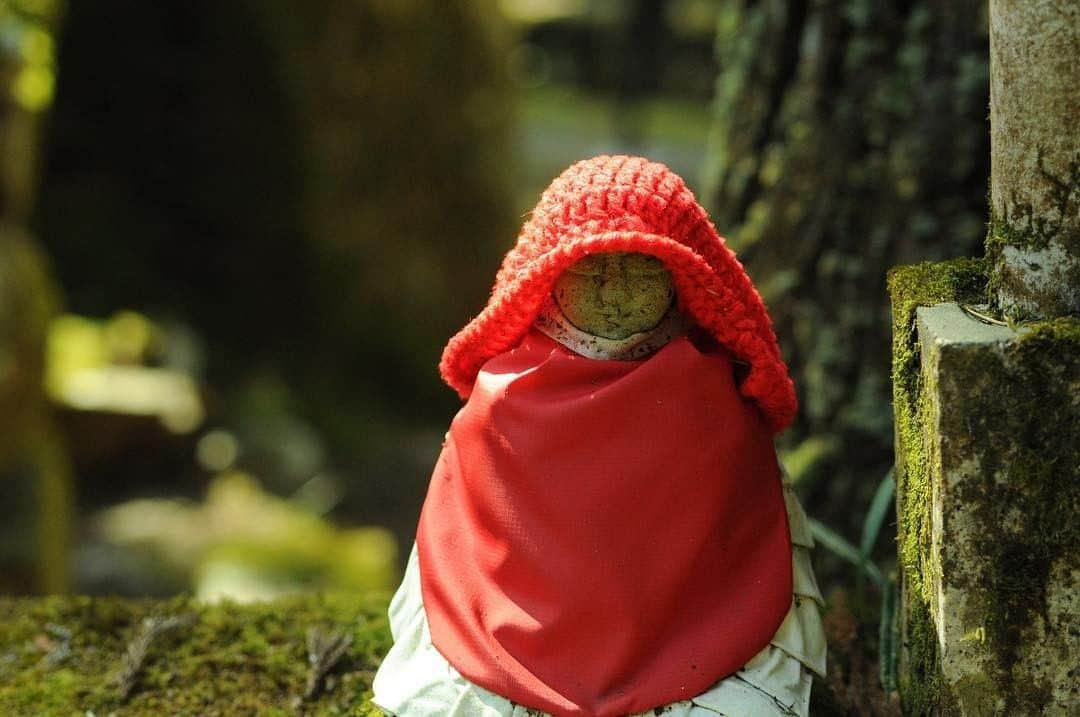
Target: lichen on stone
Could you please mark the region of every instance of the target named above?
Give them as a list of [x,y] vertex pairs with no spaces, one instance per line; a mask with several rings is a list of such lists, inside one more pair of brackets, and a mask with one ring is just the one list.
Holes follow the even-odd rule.
[[1080,281],[1080,231],[1075,218],[1080,210],[1080,154],[1068,162],[1058,176],[1046,170],[1041,155],[1036,161],[1043,196],[1038,208],[1030,201],[1004,201],[993,209],[985,244],[987,257],[990,262],[990,294],[1012,319],[1022,320],[1075,312]]
[[1076,630],[1076,613],[1062,612],[1061,596],[1050,596],[1068,578],[1054,571],[1063,566],[1065,574],[1076,569],[1080,546],[1080,526],[1075,517],[1080,511],[1080,400],[1080,320],[1066,318],[1024,325],[1016,338],[995,351],[971,351],[949,365],[949,379],[941,394],[942,402],[964,402],[965,411],[942,415],[941,433],[953,443],[952,451],[977,457],[980,480],[957,482],[955,499],[975,514],[968,552],[979,557],[979,564],[949,571],[946,582],[976,600],[966,607],[967,622],[984,626],[982,642],[992,657],[984,669],[994,688],[972,690],[966,697],[977,702],[981,693],[999,696],[1005,714],[1051,714],[1062,705],[1055,693],[1060,652],[1070,650],[1069,630]]

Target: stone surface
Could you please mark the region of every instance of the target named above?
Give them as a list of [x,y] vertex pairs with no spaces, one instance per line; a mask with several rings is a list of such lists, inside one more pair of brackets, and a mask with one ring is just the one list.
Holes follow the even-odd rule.
[[[1080,508],[1080,323],[1069,319],[1031,325],[1018,331],[977,321],[951,302],[917,309],[920,407],[916,417],[922,441],[901,460],[922,462],[927,501],[899,500],[901,524],[922,524],[916,564],[918,596],[926,602],[936,646],[938,675],[919,674],[915,679],[934,683],[937,694],[923,703],[936,706],[932,713],[975,715],[1067,715],[1080,710],[1076,658],[1080,651],[1080,612],[1075,590],[1080,573],[1080,540],[1075,518]],[[912,624],[913,611],[908,600],[905,642],[909,649],[919,626]]]
[[929,307],[921,307],[917,309],[916,314],[923,359],[928,359],[927,348],[933,346],[937,348],[958,345],[976,345],[1006,342],[1016,337],[1016,331],[1009,327],[976,320],[954,303],[944,303]]

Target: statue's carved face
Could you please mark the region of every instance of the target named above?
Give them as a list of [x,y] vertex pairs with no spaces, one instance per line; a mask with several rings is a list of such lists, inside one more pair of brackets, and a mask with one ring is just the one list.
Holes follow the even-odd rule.
[[564,315],[577,328],[588,333],[608,339],[624,339],[635,333],[649,330],[657,326],[670,308],[674,299],[674,288],[671,275],[657,258],[641,253],[609,252],[590,255],[580,260],[564,272],[555,283],[553,295]]

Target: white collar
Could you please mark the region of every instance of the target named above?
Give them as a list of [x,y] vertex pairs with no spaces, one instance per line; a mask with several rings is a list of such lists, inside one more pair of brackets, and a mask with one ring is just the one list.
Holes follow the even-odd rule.
[[623,339],[610,339],[590,334],[576,327],[567,319],[554,299],[549,295],[534,324],[539,331],[572,351],[588,358],[604,360],[636,360],[650,355],[674,339],[685,334],[693,323],[673,306],[654,329],[633,334]]

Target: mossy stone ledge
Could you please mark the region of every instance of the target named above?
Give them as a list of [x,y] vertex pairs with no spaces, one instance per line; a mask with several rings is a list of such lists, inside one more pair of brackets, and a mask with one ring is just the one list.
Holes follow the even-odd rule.
[[[118,717],[176,715],[382,715],[369,701],[371,679],[390,642],[386,613],[389,594],[357,596],[337,595],[295,597],[257,604],[200,604],[183,597],[165,601],[77,597],[54,597],[34,599],[0,599],[0,712],[4,717],[114,715]],[[311,630],[338,634],[351,641],[349,648],[311,695],[305,698],[311,670],[308,652]],[[126,689],[120,683],[129,653],[149,618],[181,618],[173,628],[160,633],[145,649],[145,657]]]
[[961,307],[986,301],[986,263],[978,259],[900,267],[890,273],[894,325],[893,370],[896,424],[898,540],[902,586],[901,691],[906,715],[1068,715],[1080,709],[1076,655],[1080,654],[1080,599],[1076,591],[1080,568],[1080,382],[1080,320],[1067,318],[1010,326],[983,322]]

